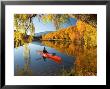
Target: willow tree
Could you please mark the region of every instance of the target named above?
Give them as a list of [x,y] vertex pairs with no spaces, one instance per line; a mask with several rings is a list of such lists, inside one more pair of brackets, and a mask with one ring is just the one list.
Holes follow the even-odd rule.
[[67,15],[71,18],[76,18],[76,19],[91,25],[92,26],[96,28],[97,24],[97,15],[95,14],[69,14]]
[[46,23],[50,22],[54,23],[54,24],[56,28],[57,31],[60,27],[61,25],[62,24],[67,22],[70,23],[72,26],[72,23],[69,18],[74,18],[78,20],[80,20],[93,26],[96,27],[97,23],[97,15],[95,14],[43,14],[41,17],[43,22]]
[[60,29],[62,24],[68,22],[69,20],[69,16],[66,14],[44,14],[46,15],[42,15],[41,18],[44,23],[47,23],[52,22],[56,28],[56,30]]
[[29,30],[32,36],[35,30],[34,26],[32,22],[32,20],[33,14],[15,14],[14,17],[14,25],[15,29],[13,30],[18,31],[25,34],[26,36],[28,33]]
[[[41,21],[46,24],[46,23],[50,23],[49,22],[53,23],[56,28],[56,30],[60,29],[62,25],[62,24],[67,23],[67,22],[71,24],[72,23],[69,18],[75,18],[79,21],[81,21],[85,23],[89,24],[94,27],[96,28],[97,22],[97,15],[95,14],[15,14],[14,17],[14,27],[15,33],[17,30],[18,35],[20,32],[20,34],[24,36],[24,37],[28,35],[28,32],[30,32],[30,36],[32,40],[32,36],[33,37],[35,32],[35,28],[32,20],[34,17],[37,17],[39,21]],[[19,38],[17,34],[15,38],[20,39],[23,37],[19,36]],[[84,34],[84,31],[83,33],[81,32],[79,33]]]
[[[15,40],[14,44],[15,42],[15,47],[19,47],[17,46],[22,45],[25,43],[32,41],[33,35],[34,37],[35,30],[34,23],[33,25],[32,18],[37,15],[33,14],[14,14],[14,42]],[[29,31],[30,33],[29,37],[28,35]],[[29,39],[25,38],[28,36],[28,38]]]

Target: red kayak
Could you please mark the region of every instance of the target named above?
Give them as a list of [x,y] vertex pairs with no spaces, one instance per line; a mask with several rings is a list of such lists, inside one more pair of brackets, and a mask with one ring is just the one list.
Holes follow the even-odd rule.
[[58,63],[61,63],[61,59],[62,61],[61,57],[54,55],[53,55],[49,53],[43,53],[42,51],[38,51],[38,53],[39,53],[44,57],[52,60]]

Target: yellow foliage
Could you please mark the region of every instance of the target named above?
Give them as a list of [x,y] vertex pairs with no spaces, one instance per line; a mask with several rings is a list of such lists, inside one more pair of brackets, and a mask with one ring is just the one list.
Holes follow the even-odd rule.
[[81,21],[78,21],[77,23],[77,27],[79,31],[80,29],[80,34],[83,36],[84,40],[84,44],[86,47],[97,46],[97,32],[96,28],[88,24]]
[[86,48],[84,46],[80,45],[75,45],[74,43],[68,42],[52,41],[53,42],[49,41],[42,41],[42,43],[43,45],[51,47],[55,49],[60,52],[65,53],[67,55],[75,57],[75,62],[73,68],[72,68],[70,73],[69,71],[69,74],[68,73],[64,73],[63,75],[67,75],[83,76],[95,76],[97,73],[97,51],[96,47]]
[[[97,48],[96,50],[97,46],[97,29],[91,25],[87,23],[83,22],[79,20],[79,22],[78,20],[76,26],[71,26],[66,28],[60,29],[57,31],[52,33],[46,34],[42,36],[42,40],[49,40],[51,38],[52,40],[56,39],[58,41],[56,42],[54,41],[50,42],[46,41],[41,44],[54,48],[59,51],[63,53],[66,53],[68,55],[75,56],[76,60],[75,61],[74,66],[71,70],[71,72],[67,73],[68,72],[64,71],[63,75],[67,75],[84,76],[93,76],[97,75]],[[67,42],[68,41],[70,42]]]
[[14,15],[15,19],[17,18],[24,21],[30,19],[28,18],[32,15],[30,14],[16,14]]
[[28,39],[25,39],[25,35],[22,33],[18,31],[15,31],[14,34],[14,46],[15,48],[25,44],[28,43],[32,42],[33,36],[29,35],[31,36],[28,36]]
[[80,21],[78,21],[76,25],[77,26],[71,26],[66,28],[60,29],[58,31],[51,33],[49,33],[44,36],[43,34],[42,39],[43,40],[51,40],[49,39],[54,40],[58,40],[67,41],[76,42],[74,43],[85,45],[83,46],[88,47],[97,46],[97,32],[96,28],[84,22]]

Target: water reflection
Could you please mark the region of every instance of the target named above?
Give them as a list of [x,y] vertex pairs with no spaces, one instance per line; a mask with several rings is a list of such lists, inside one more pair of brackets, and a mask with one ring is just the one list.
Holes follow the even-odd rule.
[[[23,51],[23,58],[20,59],[19,64],[19,66],[17,62],[16,69],[16,75],[21,75],[19,76],[25,75],[29,76],[30,75],[49,75],[57,75],[80,76],[95,76],[97,73],[97,51],[96,47],[90,47],[88,48],[83,45],[79,44],[77,44],[70,42],[52,41],[42,41],[42,43],[34,42],[30,43],[30,45],[28,44],[23,45],[20,51],[21,52]],[[56,61],[49,58],[46,58],[41,55],[40,55],[35,51],[38,50],[42,51],[44,46],[47,48],[48,52],[53,53],[57,53],[55,54],[63,58],[63,61],[61,62]],[[16,52],[16,61],[18,60],[19,56],[22,56],[20,53]],[[23,66],[21,67],[22,60],[24,60]],[[18,49],[20,48],[18,47],[17,47]],[[41,62],[36,62],[39,61]],[[62,68],[63,67],[65,68]]]
[[24,50],[23,50],[24,64],[23,68],[19,68],[19,65],[17,63],[16,67],[17,71],[17,75],[27,75],[25,76],[29,75],[32,75],[32,71],[30,67],[31,63],[31,62],[30,58],[31,60],[30,55],[30,51],[29,46],[30,45],[27,44],[23,45]]
[[[71,56],[75,56],[76,59],[73,65],[75,66],[73,67],[75,68],[71,69],[71,73],[69,73],[70,75],[83,76],[91,76],[89,75],[93,76],[97,74],[97,58],[96,60],[97,56],[97,51],[96,47],[93,47],[87,48],[83,45],[73,43],[69,42],[65,42],[53,41],[43,41],[42,44],[56,49],[57,50],[62,53],[66,53],[64,54]],[[67,74],[68,76],[68,73]]]

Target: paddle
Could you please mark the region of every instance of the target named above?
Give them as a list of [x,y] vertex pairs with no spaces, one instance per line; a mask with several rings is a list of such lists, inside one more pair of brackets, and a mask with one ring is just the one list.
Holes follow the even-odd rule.
[[43,57],[41,58],[37,58],[36,61],[41,61],[42,60],[47,61],[44,59],[47,59]]
[[37,58],[36,61],[39,61],[43,59],[44,58]]

